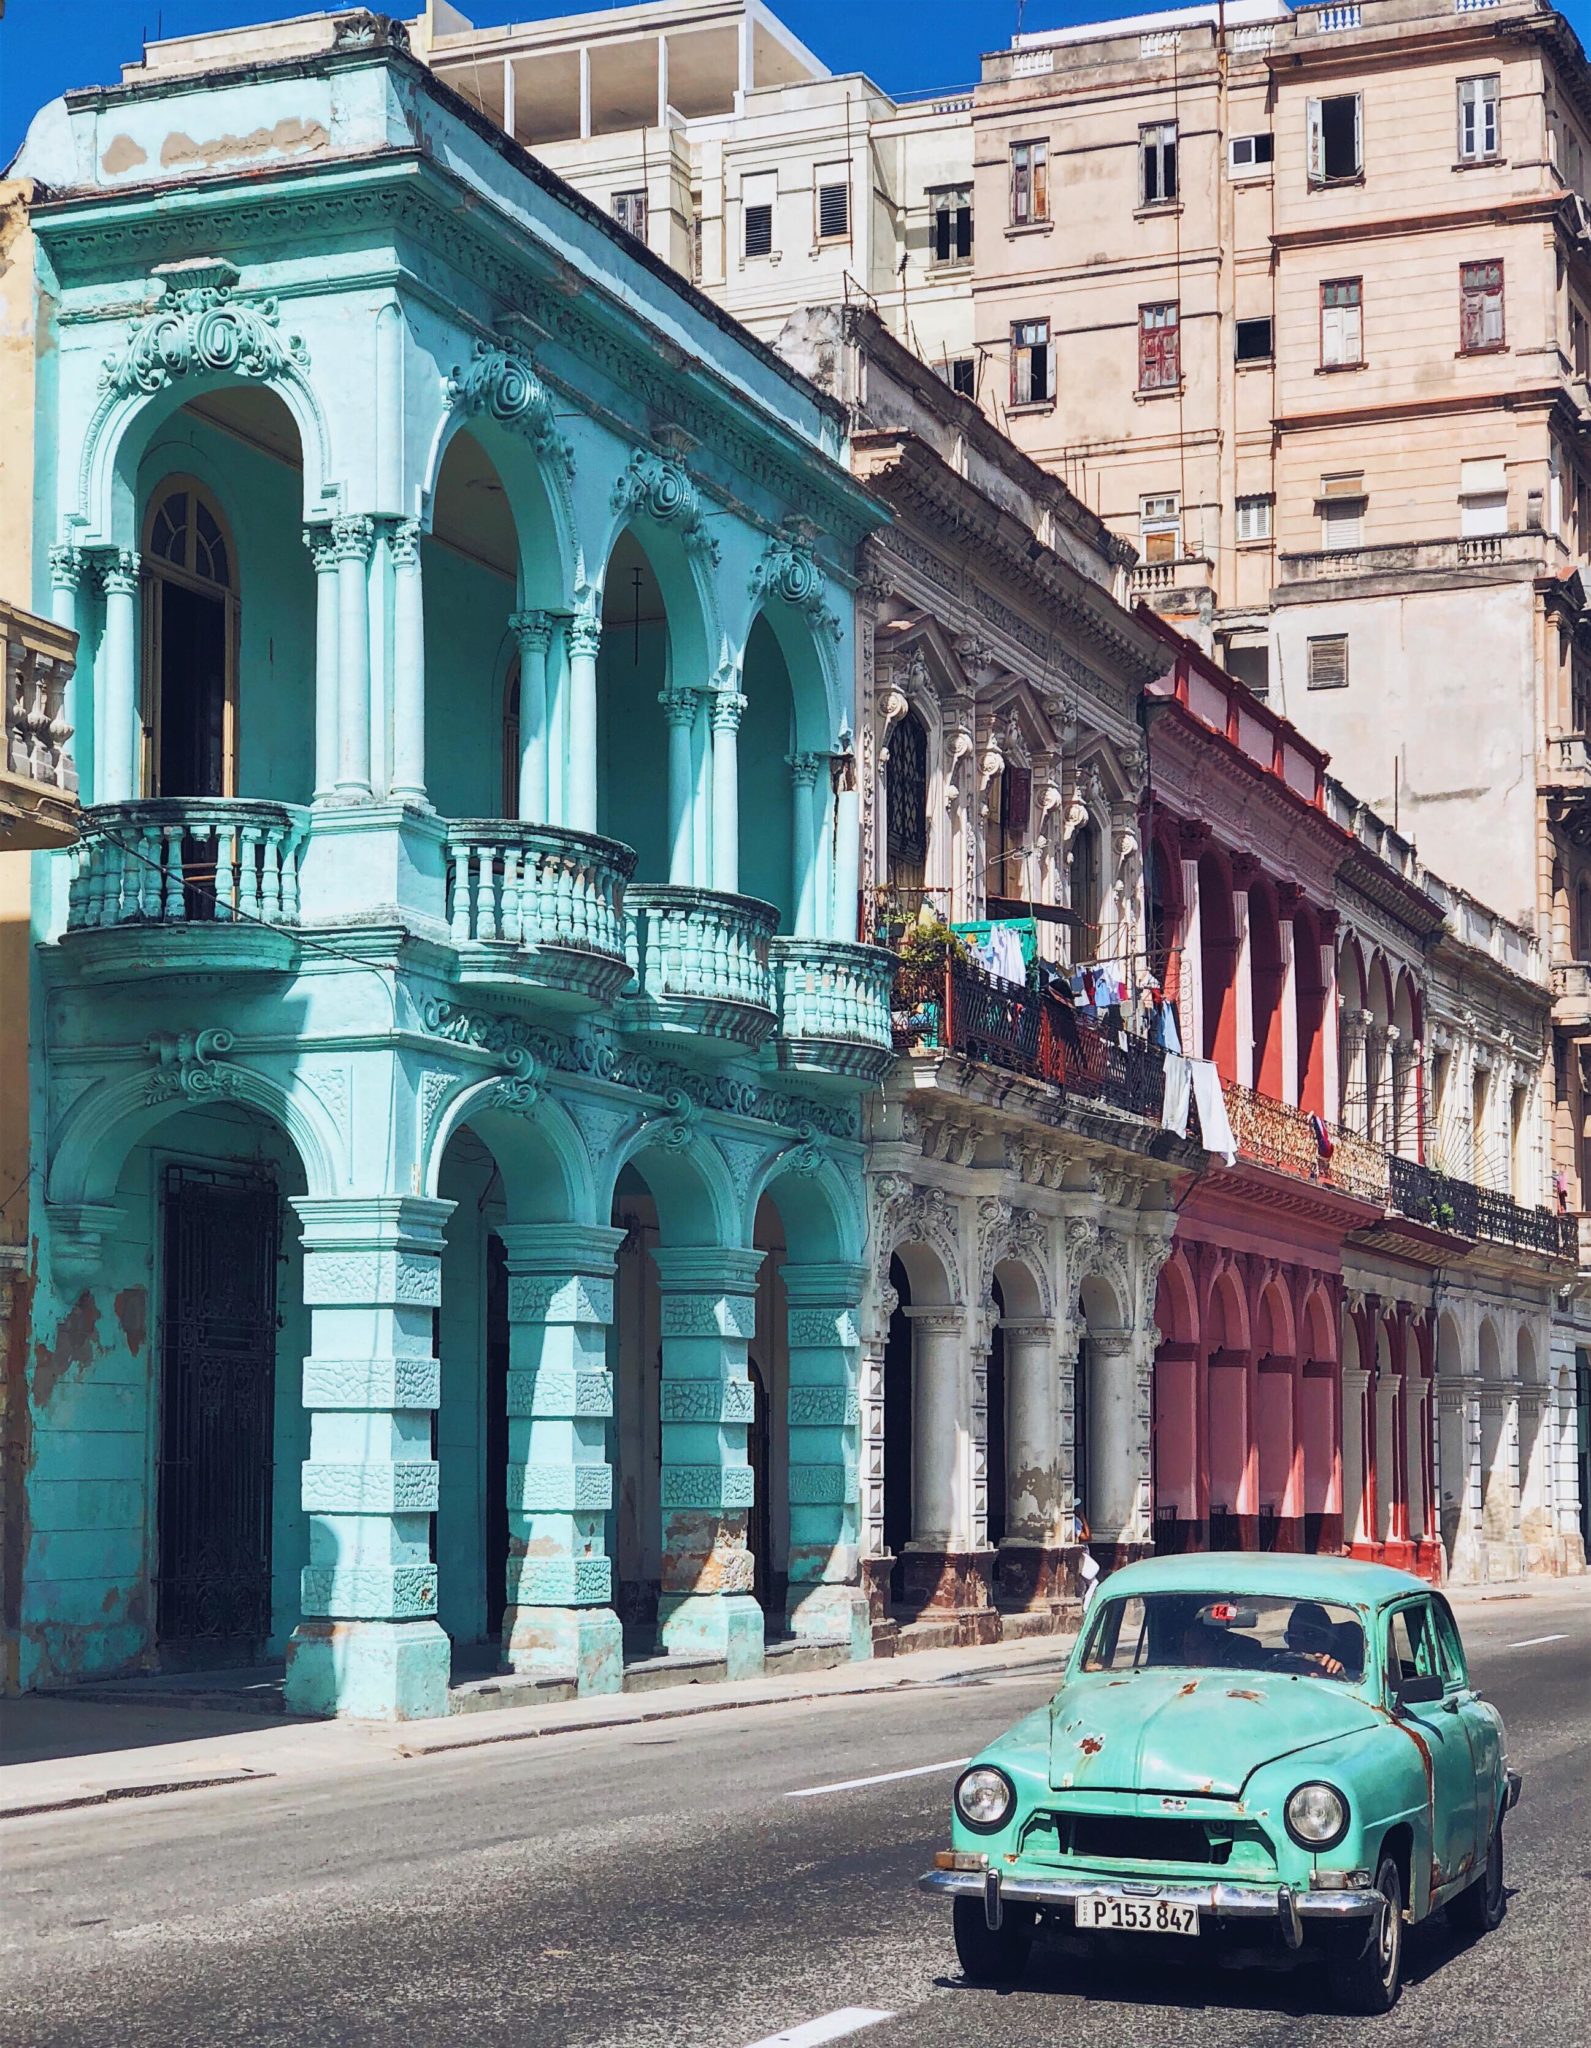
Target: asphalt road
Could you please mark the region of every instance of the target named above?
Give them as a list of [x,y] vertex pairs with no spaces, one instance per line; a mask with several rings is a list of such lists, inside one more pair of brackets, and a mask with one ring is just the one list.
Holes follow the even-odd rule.
[[1566,2048],[1591,2033],[1591,1583],[1466,1609],[1461,1616],[1476,1678],[1504,1713],[1526,1794],[1508,1830],[1510,1911],[1500,1931],[1466,1948],[1438,1922],[1410,1938],[1408,1990],[1392,2022],[1337,2017],[1313,1974],[1151,1967],[1140,1953],[1083,1959],[1075,1942],[1038,1951],[1024,1988],[1000,1995],[961,1984],[945,1911],[910,1886],[944,1836],[951,1765],[1049,1693],[1044,1675],[994,1676],[884,1696],[758,1709],[394,1763],[390,1770],[288,1790],[261,1783],[14,1823],[0,1835],[0,2043],[250,2048],[248,2044],[511,2044],[516,2048],[743,2048],[850,2008],[891,2015],[843,2036],[814,2029],[795,2040],[843,2039],[874,2048],[1005,2048],[1126,2043],[1333,2044],[1381,2039],[1411,2048]]

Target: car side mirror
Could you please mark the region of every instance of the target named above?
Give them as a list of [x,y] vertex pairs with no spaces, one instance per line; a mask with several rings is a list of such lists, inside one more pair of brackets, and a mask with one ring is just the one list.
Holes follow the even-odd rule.
[[1396,1689],[1395,1700],[1399,1710],[1440,1701],[1444,1691],[1443,1681],[1436,1675],[1418,1675],[1401,1681]]

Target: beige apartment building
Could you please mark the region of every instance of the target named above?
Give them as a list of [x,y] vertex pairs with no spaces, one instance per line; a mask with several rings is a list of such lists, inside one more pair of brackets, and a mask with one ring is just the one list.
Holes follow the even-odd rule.
[[662,0],[480,30],[444,0],[431,0],[415,44],[439,76],[765,340],[774,340],[793,306],[852,301],[872,307],[895,335],[964,391],[972,392],[972,94],[897,102],[862,74],[834,75],[758,0]]
[[1335,768],[1419,845],[1422,856],[1548,941],[1557,991],[1556,1158],[1577,1198],[1587,1174],[1584,1057],[1591,1056],[1590,661],[1582,576],[1591,534],[1591,215],[1591,71],[1564,17],[1534,0],[1370,0],[1290,9],[1271,0],[1233,2],[1023,38],[987,59],[975,97],[976,343],[988,367],[983,389],[1013,437],[1141,549],[1134,587],[1330,750]]

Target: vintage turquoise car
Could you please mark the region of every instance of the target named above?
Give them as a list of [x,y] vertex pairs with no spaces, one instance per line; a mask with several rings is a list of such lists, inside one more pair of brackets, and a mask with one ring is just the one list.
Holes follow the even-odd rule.
[[1041,1917],[1064,1933],[1131,1935],[1165,1950],[1180,1936],[1241,1953],[1259,1948],[1325,1962],[1340,2002],[1357,2012],[1386,2013],[1399,1997],[1405,1927],[1438,1912],[1475,1934],[1495,1928],[1504,1913],[1502,1821],[1519,1797],[1520,1777],[1506,1766],[1501,1716],[1474,1689],[1449,1603],[1425,1582],[1382,1566],[1300,1556],[1211,1553],[1152,1560],[1122,1568],[1100,1586],[1052,1703],[1023,1719],[971,1761],[954,1786],[951,1845],[918,1883],[952,1899],[956,1950],[969,1980],[1008,1985],[1022,1974]]

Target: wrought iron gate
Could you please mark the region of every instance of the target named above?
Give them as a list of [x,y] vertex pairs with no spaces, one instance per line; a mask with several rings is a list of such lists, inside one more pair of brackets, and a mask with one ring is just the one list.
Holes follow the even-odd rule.
[[269,1177],[244,1177],[172,1165],[166,1169],[163,1206],[163,1311],[158,1526],[157,1631],[163,1654],[175,1661],[247,1662],[259,1654],[271,1626],[271,1523],[280,1200]]

